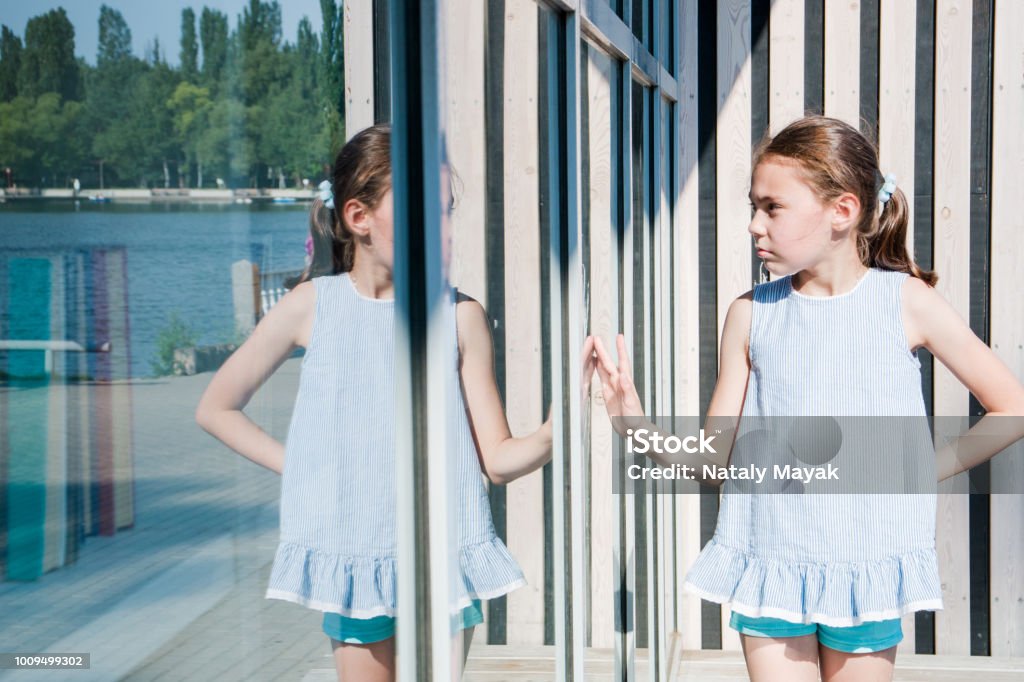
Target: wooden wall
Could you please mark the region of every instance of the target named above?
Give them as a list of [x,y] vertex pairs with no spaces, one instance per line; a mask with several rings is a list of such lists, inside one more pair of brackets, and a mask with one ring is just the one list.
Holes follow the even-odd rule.
[[[913,206],[911,245],[919,262],[940,272],[939,290],[1015,372],[1024,373],[1024,323],[1015,275],[1024,269],[1024,197],[1016,185],[1024,170],[1024,83],[1021,3],[986,0],[723,0],[717,3],[674,0],[672,30],[641,45],[665,55],[667,35],[674,35],[674,66],[680,105],[657,105],[659,129],[645,140],[658,170],[643,175],[657,193],[648,235],[654,245],[636,264],[619,252],[614,236],[642,223],[620,188],[639,172],[630,165],[630,137],[618,138],[634,108],[620,108],[628,88],[621,55],[591,43],[579,65],[585,126],[581,139],[587,254],[588,328],[610,343],[614,332],[632,324],[634,286],[653,276],[656,291],[636,312],[645,316],[633,343],[643,345],[644,388],[662,414],[699,415],[706,407],[716,374],[718,341],[727,306],[759,278],[747,233],[750,151],[767,129],[775,132],[806,111],[836,116],[857,126],[878,141],[883,171],[894,173]],[[535,0],[448,0],[448,152],[464,184],[455,222],[453,281],[486,304],[493,319],[497,370],[514,433],[528,433],[544,419],[543,328],[542,235],[538,215],[540,165],[544,162],[538,118],[548,105],[538,85],[538,14]],[[904,617],[903,652],[1024,656],[1024,503],[1021,496],[942,495],[939,500],[937,535],[946,610]],[[718,493],[667,496],[644,510],[611,497],[607,423],[597,394],[589,407],[589,642],[607,648],[614,640],[613,534],[619,523],[656,525],[656,549],[637,537],[634,550],[657,562],[636,579],[658,576],[643,594],[658,596],[662,629],[680,633],[683,648],[738,648],[738,638],[726,624],[730,612],[681,591],[681,580],[715,527]],[[551,557],[549,478],[537,474],[491,494],[497,527],[526,571],[531,587],[490,605],[487,639],[496,643],[552,643]],[[968,416],[981,410],[954,378],[924,354],[925,399],[936,414]],[[971,476],[1024,476],[1002,460]],[[579,4],[587,12],[607,11],[595,0]]]

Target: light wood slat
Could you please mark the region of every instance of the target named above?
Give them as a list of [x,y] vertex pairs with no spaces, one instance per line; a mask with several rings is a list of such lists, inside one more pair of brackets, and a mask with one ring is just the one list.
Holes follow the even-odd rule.
[[[612,141],[616,136],[612,130],[611,106],[613,69],[613,59],[592,46],[587,52],[589,139],[583,142],[589,145],[589,203],[591,261],[589,265],[591,308],[590,328],[593,335],[600,337],[608,349],[619,330],[615,322],[619,293],[616,279],[617,237],[612,208],[613,186]],[[591,553],[590,557],[592,645],[596,647],[614,647],[614,569],[611,563],[613,551],[613,515],[617,512],[612,495],[612,454],[613,432],[604,404],[599,376],[595,373],[591,387],[591,496],[590,517]]]
[[769,80],[771,89],[769,104],[769,127],[772,135],[776,134],[789,123],[803,115],[804,87],[804,0],[776,0],[771,4],[769,42]]
[[[541,372],[538,147],[538,70],[537,9],[534,0],[507,0],[505,8],[505,116],[504,120],[505,180],[505,324],[507,401],[506,410],[513,435],[524,435],[537,427],[543,417]],[[539,474],[522,478],[507,485],[507,545],[522,567],[528,585],[508,595],[507,643],[543,644],[544,628],[544,554],[543,479]]]
[[[913,248],[914,148],[915,104],[915,42],[907,39],[916,32],[916,4],[894,0],[881,0],[879,14],[880,31],[879,42],[879,118],[878,127],[879,161],[882,173],[895,175],[899,186],[908,199],[908,220],[906,242],[911,253]],[[913,612],[902,617],[904,639],[899,646],[910,653],[914,653],[916,618]]]
[[824,111],[827,116],[838,118],[859,129],[860,109],[859,77],[860,71],[860,3],[855,0],[825,0],[825,45],[824,86],[825,96]]
[[[749,0],[731,0],[718,3],[717,25],[718,105],[716,163],[717,187],[716,207],[717,221],[718,301],[718,328],[720,337],[727,311],[732,301],[751,287],[750,237],[745,228],[749,224],[748,197],[750,177],[751,127],[751,62],[750,7]],[[740,647],[739,635],[727,625],[731,610],[728,605],[722,605],[722,649],[735,650]]]
[[[449,156],[455,177],[453,181],[456,205],[451,217],[452,228],[451,281],[459,289],[482,303],[487,302],[486,245],[484,225],[486,212],[485,171],[486,161],[484,91],[484,45],[485,41],[484,6],[472,0],[448,0],[446,8],[446,27],[448,35],[464,36],[463,40],[446,40],[447,124],[450,134],[447,139]],[[479,628],[476,637],[486,642],[487,628]],[[489,618],[489,601],[482,604],[485,620]]]
[[374,124],[373,21],[372,0],[351,0],[343,3],[343,12],[344,58],[346,103],[345,120],[345,133],[347,138]]
[[895,174],[900,188],[908,198],[910,212],[907,231],[908,251],[913,249],[914,146],[915,114],[915,41],[907,39],[916,33],[916,4],[895,0],[882,0],[880,7],[879,66],[879,109],[878,138],[881,168],[883,172]]
[[[657,319],[659,352],[658,357],[658,373],[660,389],[659,416],[672,415],[672,334],[670,306],[674,292],[671,276],[671,204],[676,195],[671,172],[672,155],[675,151],[668,123],[674,112],[671,102],[662,101],[656,123],[660,133],[658,141],[658,162],[661,169],[659,183],[659,244],[657,253],[659,272],[658,283],[659,295]],[[657,496],[659,580],[661,598],[658,615],[659,672],[663,680],[667,674],[666,658],[668,638],[674,629],[675,574],[674,565],[674,539],[672,535],[674,512],[670,486],[663,484],[661,494]]]
[[[934,265],[940,276],[937,289],[965,320],[970,318],[970,176],[971,3],[966,0],[940,0],[936,6],[935,57],[935,117],[933,157],[934,179]],[[944,587],[943,592],[944,610],[936,613],[936,653],[965,655],[970,653],[970,588],[968,495],[939,495],[936,535],[939,564]],[[968,390],[939,362],[934,363],[934,415],[968,415]],[[945,485],[943,489],[965,489],[969,475],[965,473]]]
[[[676,378],[674,414],[678,416],[697,415],[700,411],[699,399],[700,373],[699,361],[698,236],[698,144],[697,112],[698,52],[697,18],[698,0],[682,0],[679,9],[681,60],[679,75],[682,91],[677,112],[679,133],[678,154],[679,195],[675,218],[674,270],[677,283],[674,291],[676,352],[675,359]],[[682,590],[684,577],[700,551],[700,514],[699,495],[691,493],[677,495],[676,514],[677,525],[676,559],[679,596],[676,617],[684,649],[699,649],[701,644],[700,598]]]
[[[992,169],[991,339],[993,348],[1019,379],[1024,378],[1024,319],[1020,296],[1020,275],[1024,270],[1024,195],[1021,191],[1020,180],[1024,165],[1024,134],[1020,123],[1024,118],[1024,46],[1019,32],[1024,23],[1024,4],[1017,2],[998,2],[995,7],[994,28],[994,47]],[[991,464],[991,477],[1016,493],[993,495],[991,499],[991,649],[994,656],[1024,656],[1024,494],[1024,443],[1019,441],[1012,451],[998,456]]]
[[449,157],[455,173],[456,204],[452,216],[452,242],[451,281],[462,291],[482,302],[487,300],[487,284],[485,250],[485,218],[486,202],[485,167],[484,55],[485,43],[484,4],[471,0],[448,0],[446,9],[448,38],[446,42],[447,72],[447,116],[449,135],[447,139]]

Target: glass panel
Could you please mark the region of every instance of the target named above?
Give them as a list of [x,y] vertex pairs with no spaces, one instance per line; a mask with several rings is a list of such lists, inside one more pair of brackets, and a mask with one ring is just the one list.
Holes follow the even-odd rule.
[[[133,677],[303,676],[312,669],[333,667],[319,612],[285,602],[305,600],[316,607],[345,605],[344,589],[333,585],[309,594],[289,579],[317,564],[296,542],[280,546],[279,503],[319,521],[338,510],[334,482],[351,489],[355,476],[330,465],[305,479],[313,488],[292,482],[281,496],[284,458],[290,420],[303,417],[299,377],[316,361],[291,342],[309,343],[312,297],[299,324],[285,324],[289,283],[308,265],[310,206],[343,138],[341,70],[339,3],[319,3],[307,19],[281,12],[279,3],[253,2],[237,18],[213,9],[183,11],[180,36],[137,54],[130,24],[117,9],[101,9],[99,51],[76,62],[72,35],[88,33],[61,11],[37,14],[11,44],[22,43],[23,65],[42,54],[59,56],[37,75],[0,94],[0,146],[19,152],[6,158],[5,203],[0,204],[0,574],[0,626],[8,652],[92,652],[92,674],[107,680]],[[204,409],[202,422],[223,444],[196,426],[196,407],[219,367],[237,380],[220,388],[218,402],[247,403],[244,412]],[[389,561],[381,560],[380,600],[351,606],[367,615],[391,597]],[[387,288],[360,283],[359,294],[384,310]],[[369,524],[360,540],[387,543],[389,530]],[[363,467],[364,493],[375,488],[386,467],[370,472]],[[333,271],[329,249],[314,274]],[[327,444],[305,450],[309,456],[334,452]],[[310,426],[289,449],[316,437]],[[330,410],[352,392],[321,401]],[[251,352],[227,360],[243,341]],[[252,331],[258,321],[265,333],[262,345]],[[283,599],[264,600],[268,585]],[[373,360],[387,362],[382,344]]]
[[[548,317],[549,284],[548,235],[552,219],[559,222],[561,193],[552,193],[549,184],[561,182],[565,169],[556,135],[560,118],[557,92],[563,77],[558,62],[559,17],[533,0],[508,0],[502,13],[485,12],[482,3],[450,3],[446,53],[449,61],[449,149],[458,177],[456,206],[453,213],[452,282],[483,305],[491,326],[495,380],[513,436],[549,438],[552,379]],[[529,586],[486,602],[486,624],[477,630],[466,670],[493,669],[494,662],[480,659],[488,653],[481,645],[507,645],[512,656],[524,643],[549,645],[534,663],[542,669],[554,674],[554,568],[550,465],[535,471],[550,455],[550,449],[525,472],[518,472],[508,484],[499,479],[487,489],[495,528],[524,574]],[[484,33],[476,36],[473,26],[486,27]]]
[[[607,349],[614,349],[616,334],[622,330],[618,304],[622,297],[620,286],[620,242],[622,237],[621,170],[622,64],[597,48],[583,43],[584,66],[581,70],[582,120],[582,187],[583,223],[589,249],[586,265],[588,299],[595,303],[587,308],[590,333],[599,336]],[[622,598],[615,571],[607,564],[614,552],[619,498],[612,496],[612,430],[602,401],[584,402],[584,415],[591,419],[584,429],[584,445],[589,451],[589,555],[591,618],[590,646],[601,649],[613,649],[616,643],[618,609],[616,605]],[[592,394],[600,391],[600,379],[595,377],[591,387]]]

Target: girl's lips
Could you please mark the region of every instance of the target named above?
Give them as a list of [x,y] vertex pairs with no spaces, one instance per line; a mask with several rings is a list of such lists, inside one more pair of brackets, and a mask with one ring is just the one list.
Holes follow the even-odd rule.
[[768,255],[771,255],[771,252],[768,251],[763,249],[758,249],[756,253],[757,257],[763,258]]

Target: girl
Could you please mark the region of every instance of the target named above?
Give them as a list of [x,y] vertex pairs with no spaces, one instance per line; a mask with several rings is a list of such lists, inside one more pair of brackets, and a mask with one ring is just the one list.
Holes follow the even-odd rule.
[[[707,418],[816,415],[925,416],[917,349],[926,348],[953,372],[992,414],[1024,414],[1024,387],[935,290],[936,274],[919,269],[905,250],[908,202],[891,177],[882,178],[875,149],[860,132],[839,120],[817,116],[800,119],[759,145],[753,156],[750,233],[766,270],[777,278],[740,296],[730,306],[722,333],[720,370]],[[900,617],[913,611],[942,609],[942,596],[935,551],[935,495],[818,495],[728,494],[723,496],[716,532],[687,575],[686,588],[707,600],[731,604],[730,626],[739,632],[751,680],[818,680],[830,682],[892,679],[896,646],[902,639]],[[593,349],[609,416],[639,418],[643,411],[632,381],[623,336],[616,339],[620,365],[616,367],[598,338],[588,339],[584,354]],[[998,448],[994,442],[954,454],[950,447],[936,454],[939,481],[986,460],[1024,433],[1012,432]],[[700,467],[706,461],[695,456],[683,461]],[[625,432],[623,420],[615,418],[616,428]]]
[[[337,156],[332,175],[312,209],[313,256],[298,284],[275,305],[211,381],[198,406],[197,420],[204,429],[250,460],[282,474],[281,541],[275,557],[267,597],[292,601],[324,612],[323,630],[331,640],[339,679],[359,682],[394,679],[396,586],[395,539],[393,339],[394,315],[390,129],[377,125],[354,135]],[[464,630],[463,642],[452,643],[455,670],[475,626],[482,621],[478,600],[498,597],[524,584],[523,575],[494,530],[480,470],[495,484],[505,484],[542,466],[551,458],[551,417],[535,432],[519,439],[511,436],[493,373],[489,322],[482,305],[468,297],[453,298],[457,331],[458,376],[462,389],[453,408],[459,416],[457,489],[459,515],[459,608],[453,616],[453,631]],[[281,445],[241,412],[252,395],[298,345],[305,348],[299,388],[286,443]]]

